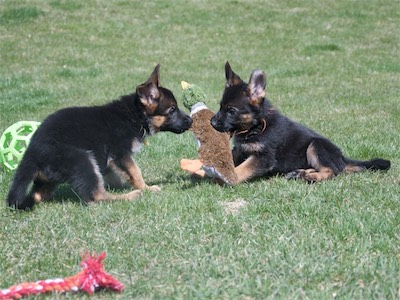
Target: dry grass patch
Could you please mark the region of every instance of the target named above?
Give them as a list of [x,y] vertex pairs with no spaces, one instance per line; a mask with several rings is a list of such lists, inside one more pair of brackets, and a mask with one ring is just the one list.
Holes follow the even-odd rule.
[[247,205],[247,202],[244,200],[240,198],[229,202],[222,202],[221,204],[223,207],[226,214],[231,214],[235,215],[239,214],[240,210]]

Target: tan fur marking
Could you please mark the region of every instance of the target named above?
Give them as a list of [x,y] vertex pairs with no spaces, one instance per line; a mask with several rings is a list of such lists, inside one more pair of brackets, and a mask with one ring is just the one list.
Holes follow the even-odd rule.
[[131,184],[134,187],[138,189],[145,189],[146,185],[142,176],[140,168],[137,166],[132,157],[128,157],[120,161],[124,167],[124,170],[128,176],[128,180]]
[[158,103],[156,103],[152,102],[152,103],[146,106],[146,112],[149,114],[153,114],[157,108],[158,107]]
[[98,202],[101,201],[121,200],[133,200],[138,197],[142,195],[142,191],[138,190],[123,194],[112,194],[107,192],[103,189],[99,189],[98,191],[94,193],[93,198],[94,196],[94,201]]
[[238,183],[248,180],[252,178],[256,175],[256,166],[255,168],[256,162],[254,156],[251,156],[248,158],[242,163],[239,166],[235,167],[235,172],[238,177]]
[[319,170],[321,167],[318,156],[317,155],[313,144],[311,143],[307,149],[306,153],[308,164],[314,168],[314,169]]
[[142,195],[142,191],[140,190],[135,190],[128,193],[118,194],[112,194],[106,191],[103,185],[103,181],[100,181],[96,191],[93,194],[93,200],[96,202],[102,201],[123,200],[133,200],[137,198]]
[[43,199],[42,194],[39,192],[35,192],[33,196],[35,203],[40,203]]
[[154,116],[152,119],[152,126],[156,133],[158,131],[161,126],[165,123],[167,118],[164,116]]
[[354,173],[361,172],[365,170],[365,168],[359,166],[351,165],[346,165],[344,169],[344,172],[347,173]]
[[309,174],[319,172],[315,169],[312,168],[308,169],[303,169],[303,174]]
[[311,181],[318,182],[329,179],[333,178],[335,176],[333,170],[330,168],[326,167],[322,167],[318,170],[320,171],[317,171],[313,169],[309,169],[305,170],[303,177],[306,180]]
[[124,167],[124,170],[130,179],[128,180],[134,188],[142,190],[147,189],[153,191],[160,191],[161,189],[160,187],[153,185],[155,186],[148,186],[145,182],[142,176],[141,170],[140,169],[136,164],[132,157],[130,156],[120,161]]
[[53,194],[53,186],[49,184],[50,185],[45,185],[43,186],[33,194],[34,201],[37,203],[42,202],[40,201],[46,200],[51,198]]
[[253,118],[251,114],[249,112],[248,114],[244,114],[240,116],[241,118],[242,123],[247,124],[251,123],[253,120]]
[[48,180],[47,176],[43,175],[45,174],[39,171],[35,174],[34,179],[39,181],[43,183],[42,184],[40,188],[36,188],[35,193],[34,191],[33,196],[35,203],[38,203],[44,200],[49,199],[52,197],[53,191],[53,186]]
[[[250,97],[249,103],[253,106],[260,106],[261,102],[261,100],[264,98],[253,97],[251,99]],[[264,94],[265,96],[265,93]]]
[[[128,193],[122,194],[115,194],[115,195],[107,192],[104,187],[104,181],[96,161],[91,153],[89,153],[89,160],[90,160],[92,164],[94,169],[93,169],[98,178],[98,185],[97,190],[93,193],[93,197],[94,201],[99,201],[120,200],[132,200],[140,196],[143,193],[139,190],[136,190]],[[112,163],[109,164],[112,165]]]
[[157,102],[152,99],[154,99],[159,97],[159,95],[158,90],[155,90],[153,95],[147,97],[145,96],[140,97],[140,100],[143,105],[144,105],[146,113],[151,115],[152,114],[154,113],[157,108],[158,104]]
[[41,181],[48,182],[48,180],[47,176],[43,175],[45,174],[40,171],[36,173],[35,178],[36,179],[40,180]]

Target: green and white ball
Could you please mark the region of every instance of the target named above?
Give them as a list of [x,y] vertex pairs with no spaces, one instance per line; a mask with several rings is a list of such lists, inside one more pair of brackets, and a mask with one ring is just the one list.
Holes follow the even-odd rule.
[[20,121],[15,123],[9,127],[5,130],[0,138],[0,164],[9,170],[13,170],[16,169],[24,154],[29,144],[31,138],[39,126],[41,122],[31,121]]

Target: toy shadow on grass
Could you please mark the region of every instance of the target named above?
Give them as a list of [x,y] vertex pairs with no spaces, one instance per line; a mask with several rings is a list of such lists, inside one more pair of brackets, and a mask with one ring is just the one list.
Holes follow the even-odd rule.
[[172,171],[164,174],[164,179],[156,180],[150,183],[152,184],[160,186],[162,192],[168,185],[172,185],[176,186],[178,185],[177,189],[188,189],[193,187],[197,185],[196,182],[204,181],[204,179],[202,180],[194,180],[190,177],[185,174],[177,175],[177,173]]

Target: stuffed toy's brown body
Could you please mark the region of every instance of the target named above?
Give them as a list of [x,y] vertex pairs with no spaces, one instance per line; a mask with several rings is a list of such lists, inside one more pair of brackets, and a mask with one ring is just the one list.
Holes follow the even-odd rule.
[[[198,102],[194,104],[187,104],[189,101],[184,101],[185,106],[188,106],[191,111],[192,125],[189,130],[193,132],[197,140],[199,146],[198,151],[198,155],[199,161],[195,160],[181,159],[181,168],[188,171],[200,177],[204,177],[206,176],[219,179],[229,185],[233,185],[239,180],[235,173],[231,148],[230,143],[230,137],[229,133],[224,133],[216,131],[211,124],[211,119],[215,114],[202,102]],[[184,87],[183,83],[182,86],[186,92],[186,99],[191,99],[192,91],[186,91],[191,85]],[[196,97],[196,100],[202,100],[201,97]]]

